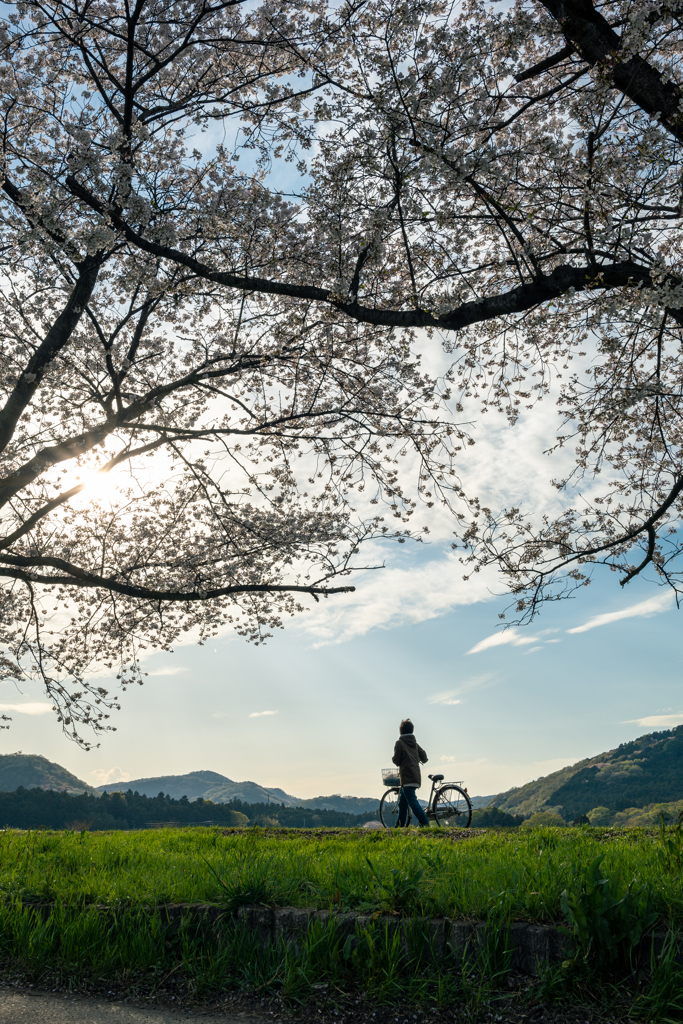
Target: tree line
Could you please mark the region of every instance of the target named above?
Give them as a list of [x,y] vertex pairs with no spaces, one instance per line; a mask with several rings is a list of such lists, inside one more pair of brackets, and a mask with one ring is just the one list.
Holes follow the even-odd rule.
[[[223,824],[227,827],[248,826],[296,828],[336,828],[361,827],[364,823],[378,818],[377,812],[354,814],[342,811],[292,807],[283,804],[249,803],[236,799],[227,804],[201,799],[190,801],[184,796],[178,800],[160,792],[155,798],[134,791],[106,793],[99,797],[88,793],[73,795],[64,792],[19,786],[15,791],[0,793],[0,826],[25,829],[122,830],[179,825]],[[473,810],[472,827],[512,827],[520,825],[525,818],[494,807]]]
[[345,812],[288,807],[283,804],[251,804],[236,800],[224,805],[201,799],[190,802],[186,796],[176,799],[162,793],[155,797],[149,797],[132,790],[95,796],[86,792],[79,795],[37,788],[27,789],[21,786],[13,792],[0,793],[0,822],[3,826],[26,829],[125,830],[175,824],[179,825],[222,824],[226,826],[257,825],[264,827],[356,827],[378,816],[371,813],[356,815]]

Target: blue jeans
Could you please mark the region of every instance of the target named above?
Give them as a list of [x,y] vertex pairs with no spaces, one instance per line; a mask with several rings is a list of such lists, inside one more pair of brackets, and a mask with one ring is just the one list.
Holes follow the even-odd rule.
[[424,811],[418,801],[415,787],[408,787],[402,788],[398,806],[399,814],[396,828],[405,826],[408,807],[410,808],[420,825],[427,826],[429,823]]

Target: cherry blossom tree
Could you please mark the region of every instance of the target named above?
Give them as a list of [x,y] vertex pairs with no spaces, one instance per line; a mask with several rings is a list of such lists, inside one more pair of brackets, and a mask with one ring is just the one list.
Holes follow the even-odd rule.
[[[2,24],[0,266],[4,307],[0,375],[0,640],[6,679],[38,672],[68,734],[82,742],[80,724],[102,730],[117,699],[98,684],[93,668],[118,669],[123,685],[140,678],[140,653],[153,645],[166,649],[187,631],[202,641],[228,623],[257,641],[299,607],[302,594],[318,598],[346,590],[363,540],[419,536],[436,501],[448,509],[469,572],[493,562],[506,576],[522,618],[589,578],[592,563],[605,562],[626,582],[649,566],[677,589],[681,492],[681,177],[680,17],[678,7],[655,3],[525,2],[490,8],[478,0],[314,2],[31,0],[11,6]],[[521,411],[531,410],[560,380],[560,426],[547,445],[576,448],[576,470],[556,486],[572,490],[560,517],[539,521],[525,509],[483,509],[455,475],[473,409],[500,411],[513,429]],[[442,380],[422,371],[417,346],[444,344],[454,362]],[[574,501],[580,479],[590,480],[589,494]],[[610,474],[599,494],[594,477]]]

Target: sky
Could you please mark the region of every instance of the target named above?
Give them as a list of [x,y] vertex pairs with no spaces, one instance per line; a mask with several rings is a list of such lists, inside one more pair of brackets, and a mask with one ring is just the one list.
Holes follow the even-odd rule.
[[[117,732],[102,736],[100,748],[85,752],[63,736],[39,687],[0,680],[0,711],[13,716],[11,730],[0,732],[0,752],[38,753],[62,765],[90,785],[209,769],[237,781],[250,780],[305,798],[336,793],[381,797],[381,769],[389,766],[400,718],[412,717],[418,739],[429,755],[428,769],[465,784],[473,795],[493,795],[653,730],[683,723],[681,618],[670,593],[641,578],[620,589],[616,575],[604,573],[574,599],[545,607],[536,621],[523,629],[503,631],[498,615],[509,603],[492,573],[463,582],[463,569],[450,547],[452,525],[441,511],[433,510],[429,544],[371,547],[366,562],[385,561],[385,568],[356,577],[357,593],[335,596],[290,621],[266,645],[257,648],[229,633],[204,646],[178,645],[173,654],[151,654],[146,662],[146,684],[122,695],[122,710],[113,717]],[[535,516],[558,511],[560,498],[548,481],[561,476],[571,453],[565,449],[550,460],[542,454],[554,437],[557,421],[552,397],[510,429],[502,419],[473,415],[474,447],[465,451],[459,467],[467,490],[492,507],[517,504]],[[213,126],[197,144],[210,152],[222,138],[223,126]],[[425,348],[426,368],[435,373],[444,368],[443,352]],[[298,184],[292,164],[278,169],[279,188],[287,189]]]
[[[0,710],[12,715],[12,729],[0,733],[0,750],[43,754],[91,785],[209,768],[236,781],[250,780],[304,798],[337,793],[380,797],[382,768],[389,766],[400,719],[410,715],[429,758],[428,769],[465,783],[472,795],[493,795],[656,729],[683,723],[681,621],[671,594],[651,581],[636,579],[622,590],[615,575],[607,572],[572,600],[549,605],[529,627],[502,631],[498,615],[508,603],[495,576],[482,574],[465,583],[457,554],[451,551],[452,523],[435,509],[429,543],[379,546],[367,553],[386,567],[356,577],[357,592],[327,599],[286,624],[264,647],[255,647],[228,633],[202,647],[190,643],[177,646],[173,654],[152,654],[145,663],[146,683],[122,695],[122,710],[113,716],[117,731],[102,737],[100,748],[87,753],[63,737],[39,688],[0,682]],[[556,510],[559,496],[548,480],[561,474],[561,464],[542,455],[555,424],[554,403],[546,402],[511,430],[502,419],[474,420],[475,447],[468,449],[460,468],[467,487],[492,503],[520,503],[535,514]]]

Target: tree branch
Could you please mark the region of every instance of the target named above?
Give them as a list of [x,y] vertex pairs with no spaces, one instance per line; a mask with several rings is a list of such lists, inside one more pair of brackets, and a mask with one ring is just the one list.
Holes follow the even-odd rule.
[[[312,585],[308,586],[265,584],[239,584],[202,591],[162,591],[150,588],[129,585],[87,571],[61,558],[34,556],[13,556],[0,554],[0,575],[19,579],[25,582],[36,582],[51,586],[64,585],[103,589],[126,596],[158,602],[189,603],[238,594],[277,593],[305,593],[314,597],[332,594],[355,592],[355,586],[331,588]],[[50,567],[67,574],[63,576],[51,576],[30,572],[33,567]]]
[[567,41],[590,66],[600,65],[604,75],[618,89],[648,114],[658,116],[665,127],[678,141],[683,141],[683,119],[680,106],[683,94],[678,85],[670,81],[664,83],[660,72],[638,54],[622,61],[618,54],[622,47],[622,40],[601,13],[596,10],[590,0],[541,0],[544,6],[560,25]]
[[[594,267],[558,266],[549,275],[539,274],[529,282],[499,294],[464,303],[437,317],[426,309],[406,310],[391,310],[366,307],[356,302],[343,302],[329,289],[232,274],[214,270],[202,262],[176,249],[146,239],[127,224],[116,211],[99,200],[74,178],[68,175],[66,184],[74,194],[94,210],[110,220],[131,244],[162,259],[166,259],[186,267],[199,277],[234,289],[299,298],[328,304],[356,320],[378,326],[405,328],[433,327],[445,330],[460,330],[473,324],[512,314],[524,312],[544,302],[559,298],[571,288],[577,291],[621,287],[638,284],[654,286],[650,270],[630,260]],[[683,310],[671,310],[671,315],[683,324]]]

